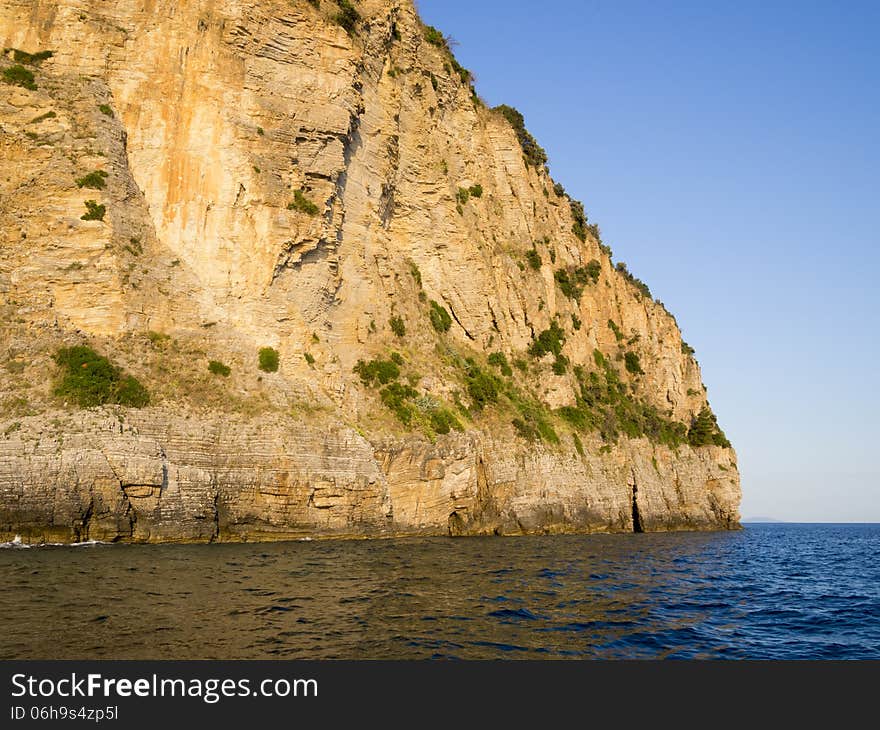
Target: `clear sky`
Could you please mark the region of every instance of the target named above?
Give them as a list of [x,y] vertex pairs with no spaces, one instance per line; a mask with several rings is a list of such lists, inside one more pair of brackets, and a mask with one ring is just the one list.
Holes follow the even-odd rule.
[[743,487],[743,517],[767,516],[794,521],[880,521],[880,286],[880,2],[631,2],[567,0],[539,3],[510,0],[419,0],[422,19],[457,39],[456,56],[477,76],[477,91],[491,105],[509,103],[524,113],[527,126],[549,153],[551,172],[599,224],[605,241],[676,315],[686,340],[696,349],[712,405],[738,453]]

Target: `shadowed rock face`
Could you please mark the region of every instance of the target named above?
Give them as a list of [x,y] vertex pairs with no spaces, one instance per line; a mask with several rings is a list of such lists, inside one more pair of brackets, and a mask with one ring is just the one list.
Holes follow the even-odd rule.
[[[445,49],[429,43],[410,1],[361,0],[361,20],[352,36],[332,20],[335,5],[279,0],[120,0],[0,0],[1,47],[55,53],[43,61],[20,62],[34,74],[34,89],[0,82],[0,365],[0,539],[18,534],[29,540],[252,540],[314,535],[466,534],[616,530],[651,530],[732,528],[738,525],[739,481],[733,449],[714,446],[668,448],[642,437],[602,440],[598,428],[580,433],[583,455],[552,409],[577,405],[584,377],[597,368],[594,351],[604,353],[627,393],[686,426],[707,403],[700,372],[670,314],[616,271],[593,231],[575,236],[571,205],[544,168],[528,165],[509,121],[475,102]],[[79,410],[52,395],[56,348],[86,342],[137,377],[151,393],[151,407]],[[504,385],[547,411],[561,442],[524,440],[513,428],[514,399],[475,409],[460,365],[467,356],[482,364],[490,351],[526,362]],[[387,356],[399,351],[418,417],[405,426],[351,370],[357,361]],[[565,373],[553,372],[552,357],[531,358],[527,348],[555,320],[564,330]],[[558,271],[574,272],[594,261],[598,272],[577,298],[565,295]],[[440,406],[455,412],[465,431],[446,435],[431,430],[429,414]],[[278,373],[258,371],[256,352],[269,345],[281,353]],[[430,325],[430,300],[449,311],[451,328],[443,334]],[[87,199],[106,206],[104,220],[82,220]],[[76,183],[95,169],[107,172],[103,189]],[[208,360],[221,360],[232,368],[228,379],[207,373]],[[623,367],[626,352],[637,353],[642,374]],[[0,58],[0,71],[17,65],[12,50]],[[393,317],[406,324],[403,336],[388,327]]]

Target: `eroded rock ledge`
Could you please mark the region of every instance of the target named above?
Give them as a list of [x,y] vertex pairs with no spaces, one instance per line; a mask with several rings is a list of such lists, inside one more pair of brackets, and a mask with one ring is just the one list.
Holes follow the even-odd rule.
[[452,434],[433,443],[413,438],[372,443],[342,423],[318,428],[278,420],[256,423],[243,420],[185,418],[158,408],[120,415],[101,410],[78,413],[74,424],[55,431],[46,417],[27,419],[0,441],[0,540],[21,539],[31,543],[93,540],[132,542],[232,542],[324,537],[632,532],[636,513],[643,531],[723,529],[737,528],[739,493],[732,450],[710,447],[673,451],[641,441],[628,441],[613,452],[579,455],[546,448],[515,449],[482,433]]

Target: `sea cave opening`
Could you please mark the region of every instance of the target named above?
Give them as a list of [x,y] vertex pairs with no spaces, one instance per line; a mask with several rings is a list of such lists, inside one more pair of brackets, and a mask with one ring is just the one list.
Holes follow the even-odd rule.
[[637,487],[634,483],[633,487],[632,498],[632,511],[633,533],[643,533],[643,528],[641,522],[638,506],[637,497]]

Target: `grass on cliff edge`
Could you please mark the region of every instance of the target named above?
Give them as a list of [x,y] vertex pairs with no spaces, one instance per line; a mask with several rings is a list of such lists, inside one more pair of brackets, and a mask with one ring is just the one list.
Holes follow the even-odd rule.
[[90,348],[83,345],[58,349],[53,359],[62,371],[56,383],[53,392],[56,397],[74,401],[79,407],[86,408],[109,404],[115,404],[137,408],[145,406],[150,402],[149,394],[139,381]]

